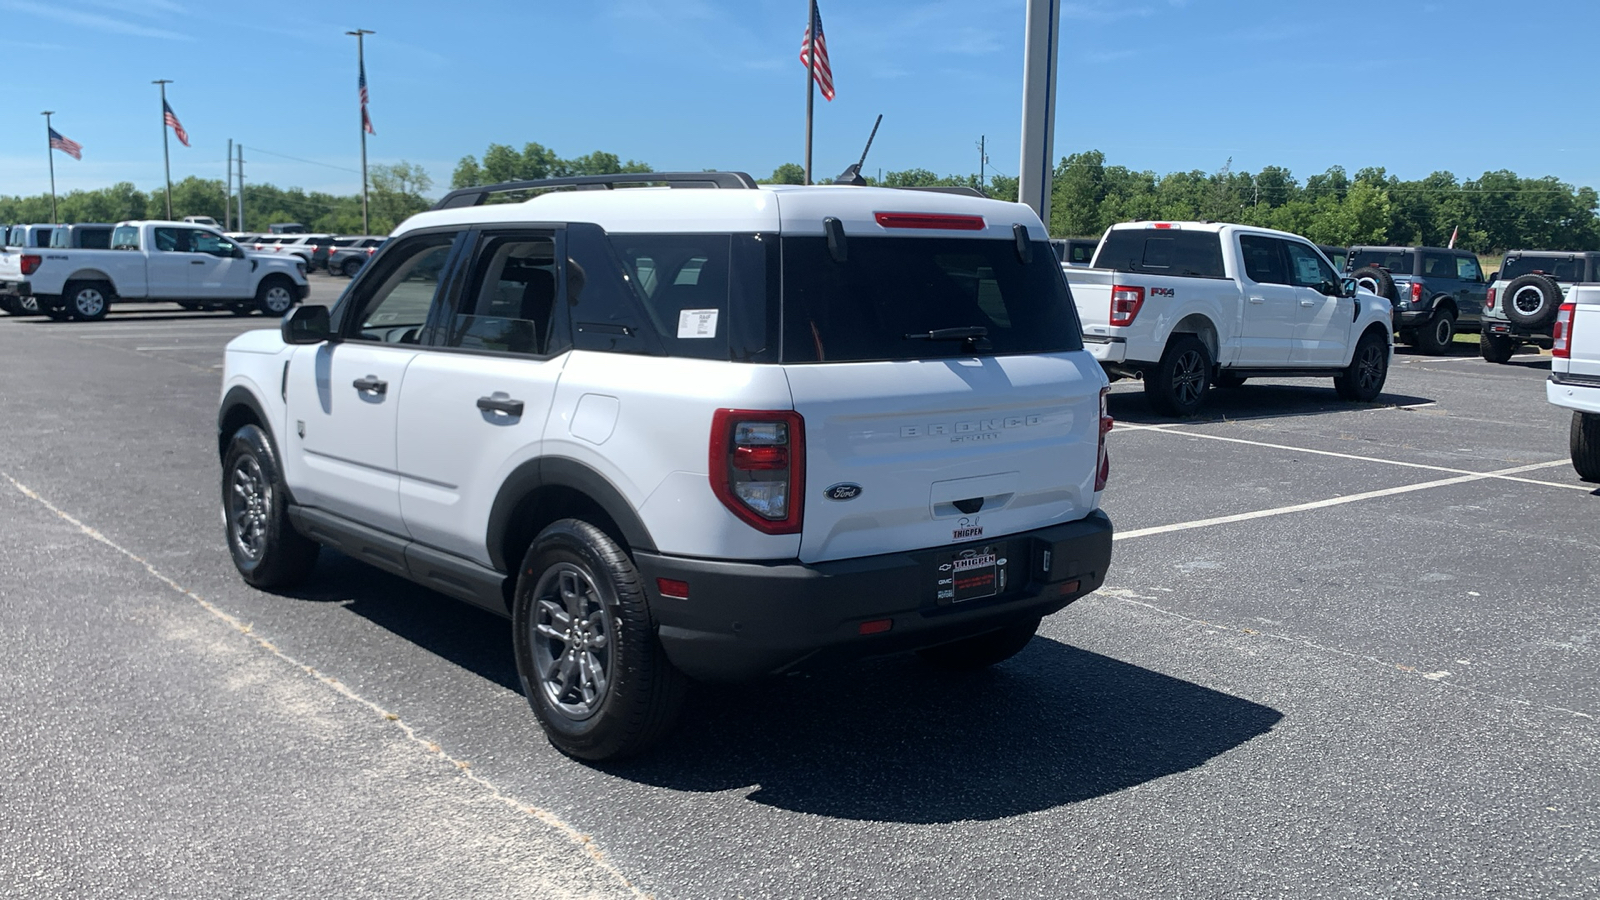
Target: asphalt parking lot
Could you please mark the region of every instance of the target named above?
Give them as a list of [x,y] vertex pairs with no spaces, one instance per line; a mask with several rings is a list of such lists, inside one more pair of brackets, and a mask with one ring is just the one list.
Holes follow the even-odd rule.
[[[1271,381],[1213,393],[1207,415],[1178,425],[1148,414],[1137,385],[1116,385],[1107,510],[1120,531],[1108,586],[1048,620],[1029,649],[991,672],[957,678],[900,657],[735,688],[699,688],[673,741],[650,759],[597,768],[570,761],[548,746],[518,690],[506,622],[330,553],[308,591],[285,597],[249,590],[231,568],[218,515],[214,427],[223,344],[263,319],[130,304],[98,324],[0,318],[0,662],[0,718],[9,757],[0,803],[0,895],[41,896],[1039,897],[1564,897],[1600,895],[1600,552],[1600,492],[1578,481],[1567,461],[1567,414],[1543,402],[1547,356],[1488,365],[1467,345],[1440,359],[1400,350],[1379,404],[1343,404],[1326,381]],[[317,276],[313,300],[329,303],[346,282]]]

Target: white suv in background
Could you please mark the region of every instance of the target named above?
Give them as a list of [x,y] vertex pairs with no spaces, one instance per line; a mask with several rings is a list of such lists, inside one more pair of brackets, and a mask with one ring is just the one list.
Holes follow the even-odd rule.
[[[1018,653],[1044,617],[1102,585],[1111,556],[1112,524],[1098,508],[1107,473],[1104,373],[1084,348],[1071,300],[1040,221],[1026,206],[946,193],[855,187],[759,187],[741,172],[568,178],[458,191],[400,226],[333,308],[301,307],[276,330],[244,334],[228,345],[218,428],[228,543],[242,577],[259,587],[284,587],[309,575],[321,544],[513,619],[514,653],[527,697],[555,746],[576,757],[599,760],[637,752],[662,736],[674,720],[686,679],[742,680],[853,657],[916,650],[937,664],[973,668]],[[492,194],[535,192],[526,202],[483,204]]]

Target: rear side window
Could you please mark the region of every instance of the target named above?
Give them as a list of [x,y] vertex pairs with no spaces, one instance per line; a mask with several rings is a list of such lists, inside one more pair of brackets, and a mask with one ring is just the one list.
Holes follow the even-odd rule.
[[1412,276],[1415,270],[1415,254],[1410,251],[1372,250],[1356,250],[1350,255],[1349,267],[1352,271],[1369,266],[1377,266],[1385,269],[1395,275]]
[[632,278],[649,317],[669,355],[728,360],[728,353],[731,235],[621,234],[612,236],[612,242]]
[[1193,277],[1225,278],[1220,237],[1217,233],[1186,231],[1174,229],[1114,229],[1109,232],[1095,257],[1094,267],[1118,271]]
[[[782,239],[782,361],[786,363],[876,361],[1066,352],[1083,348],[1074,306],[1053,252],[1045,241],[1034,242],[1029,263],[1020,262],[1013,241],[941,238],[849,238],[845,262],[834,260],[823,237],[793,237]],[[982,343],[919,339],[938,329],[978,327],[988,331]]]
[[1458,279],[1455,257],[1440,254],[1426,253],[1423,256],[1423,268],[1422,275],[1426,277],[1446,279]]

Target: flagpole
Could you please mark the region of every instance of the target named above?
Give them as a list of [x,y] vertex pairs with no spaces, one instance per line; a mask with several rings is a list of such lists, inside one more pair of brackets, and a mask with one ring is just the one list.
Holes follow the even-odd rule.
[[167,104],[165,98],[165,85],[171,83],[172,80],[160,79],[151,82],[160,86],[162,105],[162,125],[166,195],[166,216],[168,220],[173,220],[172,193],[170,174],[170,160],[169,141],[167,133],[168,129],[166,118]]
[[224,211],[225,215],[224,228],[228,231],[233,230],[231,213],[233,204],[232,189],[233,182],[232,178],[233,170],[233,140],[229,138],[225,168],[226,178]]
[[51,221],[53,225],[58,223],[55,185],[53,167],[53,156],[54,148],[50,144],[50,135],[52,128],[50,121],[53,111],[45,111],[41,113],[47,119],[47,158],[49,163],[51,194]]
[[808,43],[807,91],[804,166],[804,180],[807,185],[812,184],[813,119],[816,69],[817,65],[818,40],[816,32],[817,12],[816,0],[808,0],[809,14],[807,32],[809,36]]
[[[360,123],[361,150],[362,190],[363,234],[370,234],[369,213],[369,202],[366,119],[364,113]],[[345,33],[357,37],[358,45],[358,65],[364,77],[364,36],[376,32],[359,28]]]

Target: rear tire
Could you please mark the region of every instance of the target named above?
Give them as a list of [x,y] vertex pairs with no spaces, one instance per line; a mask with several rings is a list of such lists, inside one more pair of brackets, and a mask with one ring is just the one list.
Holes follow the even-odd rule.
[[1334,377],[1334,388],[1341,399],[1357,402],[1371,402],[1381,394],[1386,378],[1389,361],[1387,342],[1377,334],[1369,331],[1359,341],[1352,355],[1351,362],[1341,374]]
[[1416,329],[1416,347],[1427,355],[1444,355],[1449,351],[1455,332],[1455,314],[1446,309],[1438,309],[1429,321]]
[[1036,634],[1040,621],[1036,618],[991,632],[916,651],[921,660],[940,668],[957,671],[978,669],[994,665],[1012,657],[1023,650]]
[[1158,365],[1144,375],[1144,389],[1146,398],[1156,410],[1165,414],[1185,418],[1194,416],[1202,406],[1210,382],[1213,361],[1205,344],[1192,334],[1178,334],[1171,338]]
[[229,550],[238,571],[246,582],[260,589],[288,588],[306,580],[315,565],[321,546],[296,532],[288,517],[288,497],[276,455],[265,433],[255,425],[246,425],[235,433],[223,460],[221,489]]
[[109,306],[108,286],[100,282],[75,281],[67,283],[64,287],[62,297],[66,310],[72,318],[82,321],[99,321],[105,319]]
[[1587,482],[1600,482],[1600,414],[1586,413],[1573,411],[1570,434],[1570,453],[1573,466],[1580,479]]
[[671,664],[659,643],[640,574],[629,557],[612,538],[595,526],[577,519],[561,519],[546,527],[528,548],[519,571],[513,605],[514,654],[524,693],[552,744],[564,754],[591,761],[615,759],[640,753],[664,738],[674,724],[686,693],[687,679]]
[[1502,308],[1508,320],[1514,325],[1527,329],[1541,328],[1553,322],[1563,301],[1563,295],[1558,282],[1546,275],[1531,273],[1512,280],[1505,288]]
[[1518,345],[1517,341],[1509,337],[1485,333],[1480,335],[1480,354],[1484,360],[1498,364],[1503,364],[1509,361],[1513,355]]

